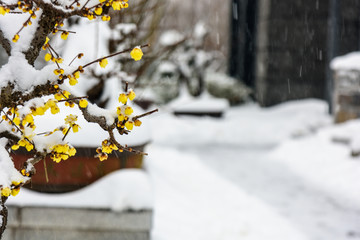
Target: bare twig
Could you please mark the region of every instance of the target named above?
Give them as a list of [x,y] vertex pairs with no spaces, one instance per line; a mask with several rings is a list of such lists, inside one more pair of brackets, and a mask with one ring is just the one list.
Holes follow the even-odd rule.
[[115,144],[118,149],[121,150],[129,152],[136,154],[143,155],[148,155],[148,154],[141,151],[139,151],[127,146],[127,145],[124,146],[117,142],[117,140],[115,138],[113,131],[108,131],[109,135],[109,139],[111,143]]
[[[90,65],[100,61],[101,60],[107,58],[113,57],[124,53],[129,52],[133,50],[133,48],[131,48],[118,52],[102,57],[95,60],[84,65],[83,68],[84,68]],[[146,44],[139,47],[144,48],[150,46],[149,44]]]
[[134,117],[133,116],[133,120],[135,120],[149,115],[153,113],[158,112],[158,109],[155,109],[153,110],[140,115],[138,115]]

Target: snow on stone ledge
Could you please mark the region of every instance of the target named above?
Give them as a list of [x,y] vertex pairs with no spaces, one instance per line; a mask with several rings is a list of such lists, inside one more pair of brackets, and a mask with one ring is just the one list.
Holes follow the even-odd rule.
[[92,184],[84,188],[74,192],[62,194],[50,194],[40,193],[22,188],[18,196],[9,198],[8,205],[23,206],[34,206],[57,207],[102,209],[110,209],[114,211],[133,210],[139,211],[137,210],[153,209],[153,197],[152,190],[148,176],[143,170],[133,169],[127,169],[123,170],[119,170],[104,177]]
[[172,110],[182,112],[192,112],[197,113],[206,112],[210,113],[217,112],[222,112],[229,108],[229,102],[225,99],[212,97],[209,93],[205,92],[200,96],[196,98],[191,96],[186,90],[182,89],[180,95],[181,96],[170,103],[169,102],[169,106]]
[[351,53],[341,56],[335,58],[331,61],[330,65],[331,69],[335,71],[338,70],[360,70],[360,52],[351,52]]

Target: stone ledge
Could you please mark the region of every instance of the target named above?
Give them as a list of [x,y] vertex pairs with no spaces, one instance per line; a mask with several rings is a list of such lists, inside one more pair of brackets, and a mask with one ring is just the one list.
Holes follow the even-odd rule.
[[107,231],[81,231],[69,230],[71,231],[40,229],[18,229],[12,237],[5,235],[4,240],[49,240],[53,239],[62,240],[77,240],[81,239],[92,240],[113,240],[117,239],[126,240],[150,240],[149,232],[129,232]]
[[9,211],[8,226],[4,236],[4,240],[19,240],[66,239],[84,239],[91,240],[100,239],[105,240],[109,239],[136,240],[142,240],[149,239],[152,222],[152,210],[117,212],[105,209],[91,209],[69,208],[35,207],[19,207],[9,206]]

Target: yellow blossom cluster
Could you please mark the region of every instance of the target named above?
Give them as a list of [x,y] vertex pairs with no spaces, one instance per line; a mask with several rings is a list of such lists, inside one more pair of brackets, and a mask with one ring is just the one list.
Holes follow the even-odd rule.
[[131,116],[133,112],[133,109],[129,106],[127,106],[127,101],[130,100],[130,101],[134,100],[134,99],[136,95],[134,91],[132,90],[131,90],[127,93],[122,93],[119,95],[119,99],[118,99],[120,103],[124,104],[123,106],[117,107],[117,117],[118,115],[117,123],[117,127],[121,128],[121,129],[125,128],[128,130],[132,130],[134,125],[136,126],[140,126],[141,125],[141,121],[137,119],[133,119]]
[[[141,125],[141,121],[132,116],[133,112],[133,108],[127,105],[128,100],[132,101],[133,100],[134,100],[136,96],[135,92],[131,89],[126,93],[121,93],[118,98],[119,102],[123,104],[122,106],[117,107],[117,126],[118,128],[123,130],[125,129],[129,131],[133,129],[134,126],[139,126]],[[102,143],[102,147],[97,148],[97,154],[95,157],[99,158],[100,161],[104,161],[108,158],[108,154],[110,154],[115,150],[121,151],[122,153],[123,149],[119,148],[113,143],[109,140],[104,140]]]
[[33,143],[31,141],[33,136],[25,136],[24,134],[23,138],[18,141],[16,145],[15,143],[12,147],[12,150],[16,150],[20,147],[25,147],[27,151],[31,151],[34,147]]
[[102,10],[105,8],[109,8],[110,6],[114,9],[112,10],[118,11],[125,8],[128,8],[129,4],[128,5],[128,0],[99,0],[99,4],[98,4],[90,9],[86,8],[87,11],[85,12],[83,16],[88,18],[90,20],[96,19],[98,17],[96,16],[101,16],[102,21],[108,21],[110,20],[110,16],[108,15],[102,15],[104,11]]
[[120,149],[113,143],[108,140],[104,140],[101,147],[97,148],[96,153],[97,151],[97,155],[94,156],[98,158],[99,158],[100,161],[103,161],[108,159],[108,154],[111,154],[115,149],[115,151],[119,150],[120,152],[124,151],[122,149],[118,150]]
[[[23,146],[28,151],[34,150],[34,144],[32,140],[35,135],[33,132],[36,127],[34,123],[34,116],[44,115],[46,111],[50,109],[52,114],[57,114],[60,110],[58,105],[58,101],[69,97],[70,93],[66,91],[62,91],[54,95],[55,99],[48,99],[45,103],[30,107],[31,113],[27,114],[20,115],[18,108],[12,108],[2,115],[2,119],[12,125],[14,132],[20,132],[22,137],[16,144],[12,145],[12,150],[16,150]],[[47,135],[51,134],[58,130],[63,131],[64,135],[71,128],[75,134],[79,129],[79,125],[75,123],[77,116],[71,114],[65,118],[65,123],[69,125],[69,128],[56,129]],[[87,107],[87,102],[85,99],[81,99],[79,102],[80,107]],[[65,102],[65,104],[69,102]]]
[[22,184],[22,180],[18,181],[12,181],[12,182],[11,186],[3,187],[0,188],[1,196],[2,197],[9,197],[10,195],[15,196],[19,193],[20,189],[20,185]]
[[66,160],[70,157],[75,155],[76,154],[76,150],[75,148],[70,146],[67,144],[60,144],[56,145],[55,144],[52,148],[51,146],[52,153],[51,151],[50,158],[54,161],[58,163],[62,160]]
[[74,133],[78,132],[79,128],[79,125],[74,122],[76,122],[78,117],[75,115],[72,114],[68,115],[65,119],[65,123],[69,125],[70,129],[71,127]]

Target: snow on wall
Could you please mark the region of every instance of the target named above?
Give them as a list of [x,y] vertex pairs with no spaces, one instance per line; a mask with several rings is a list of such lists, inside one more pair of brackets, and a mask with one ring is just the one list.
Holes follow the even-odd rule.
[[360,70],[360,52],[354,52],[341,56],[335,58],[331,61],[330,66],[332,70]]

